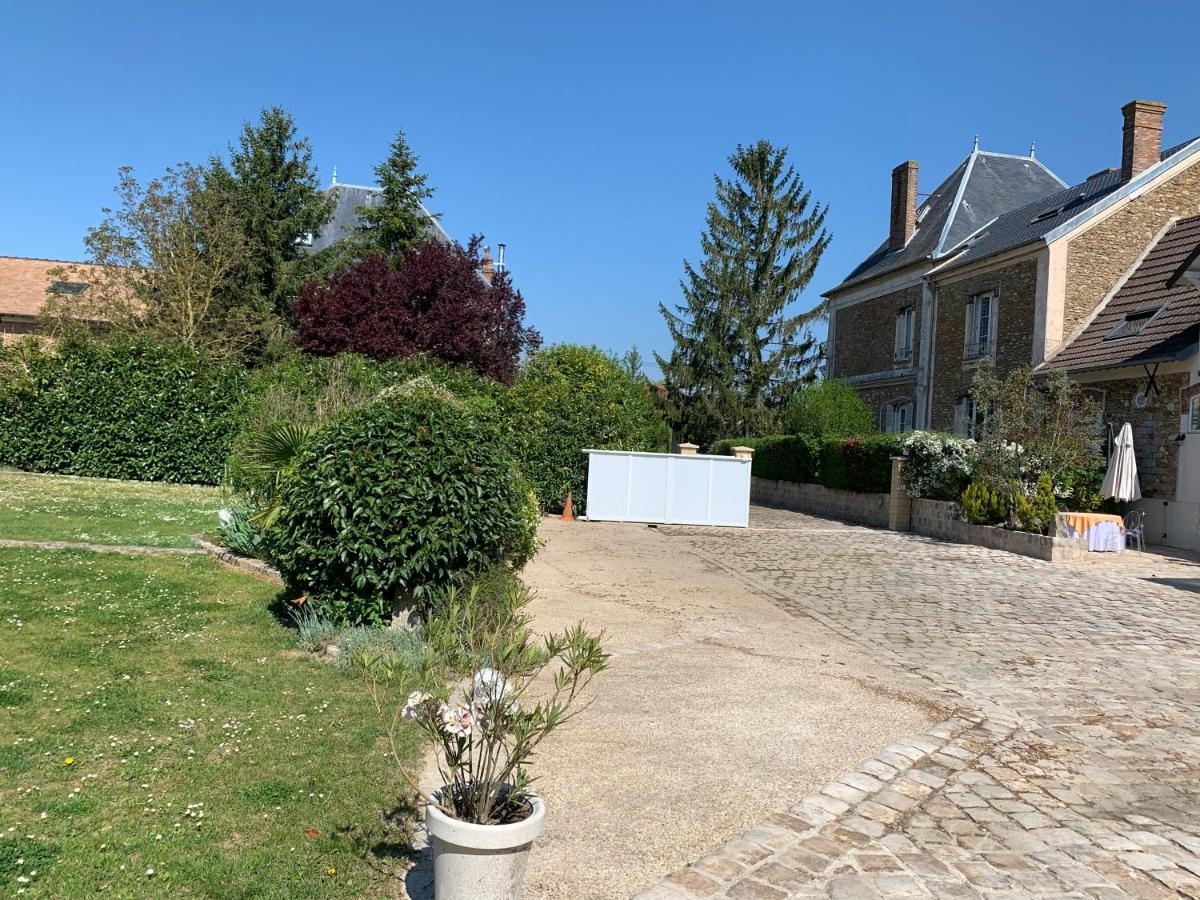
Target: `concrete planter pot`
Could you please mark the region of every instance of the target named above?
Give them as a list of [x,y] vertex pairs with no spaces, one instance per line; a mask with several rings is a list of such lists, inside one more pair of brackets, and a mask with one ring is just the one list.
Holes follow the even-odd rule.
[[531,795],[532,813],[522,821],[504,825],[482,825],[464,822],[450,817],[432,804],[426,806],[426,826],[431,839],[433,854],[435,900],[520,900],[531,843],[542,833],[546,808],[541,798]]

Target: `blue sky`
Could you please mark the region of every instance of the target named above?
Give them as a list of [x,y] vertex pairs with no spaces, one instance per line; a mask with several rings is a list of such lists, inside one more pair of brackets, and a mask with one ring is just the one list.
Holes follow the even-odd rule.
[[508,246],[508,263],[527,301],[530,319],[548,341],[590,342],[621,353],[635,342],[645,354],[670,348],[657,303],[677,303],[682,259],[695,257],[713,177],[736,145],[764,137],[789,147],[792,160],[817,199],[828,204],[833,242],[799,308],[808,308],[879,242],[886,230],[890,169],[909,157],[921,162],[920,190],[931,190],[969,151],[976,132],[984,149],[1023,154],[1035,140],[1039,157],[1069,183],[1120,160],[1121,104],[1137,96],[1167,102],[1165,145],[1200,134],[1200,92],[1195,53],[1200,4],[1162,1],[1147,15],[1128,2],[886,3],[625,3],[248,3],[236,3],[25,3],[6,9],[0,63],[0,255],[79,258],[83,233],[110,199],[117,166],[128,164],[145,176],[181,160],[200,161],[224,146],[262,105],[283,103],[312,141],[324,184],[336,164],[340,182],[368,183],[396,128],[405,128],[437,193],[430,205],[459,239],[477,231]]

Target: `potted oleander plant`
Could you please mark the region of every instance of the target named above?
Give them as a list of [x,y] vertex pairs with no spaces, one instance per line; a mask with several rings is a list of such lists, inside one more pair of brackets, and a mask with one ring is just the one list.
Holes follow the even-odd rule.
[[[531,595],[515,576],[508,574],[473,585],[469,590],[448,589],[437,597],[424,625],[428,650],[419,664],[388,658],[363,659],[364,668],[370,673],[371,694],[401,773],[424,805],[433,854],[435,900],[515,900],[519,898],[531,845],[543,829],[546,811],[542,799],[533,791],[530,764],[536,749],[545,737],[587,708],[581,697],[594,676],[606,668],[608,656],[602,648],[603,633],[590,633],[581,625],[538,639],[530,629],[526,608]],[[442,787],[428,794],[404,768],[398,752],[398,731],[404,721],[415,722],[433,742]],[[414,686],[403,701],[389,688]]]

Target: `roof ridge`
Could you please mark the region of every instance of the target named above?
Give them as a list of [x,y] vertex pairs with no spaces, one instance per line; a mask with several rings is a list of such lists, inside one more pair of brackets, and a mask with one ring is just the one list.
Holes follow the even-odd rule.
[[1043,162],[1035,156],[1029,156],[1017,154],[1011,154],[994,151],[982,151],[976,151],[985,155],[1003,158],[1019,160],[1038,165],[1044,171],[1061,184],[1065,188],[1070,186]]
[[84,260],[77,260],[43,257],[33,257],[14,255],[6,255],[0,254],[0,259],[47,262],[75,264],[76,265],[100,265],[100,264]]
[[932,251],[932,256],[936,258],[942,255],[943,245],[948,236],[956,215],[961,205],[964,193],[974,167],[975,162],[981,151],[973,148],[966,161],[966,167],[960,180],[939,238]]

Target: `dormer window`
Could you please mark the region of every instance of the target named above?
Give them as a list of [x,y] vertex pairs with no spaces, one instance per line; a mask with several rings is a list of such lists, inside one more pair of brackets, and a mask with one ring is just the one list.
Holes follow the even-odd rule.
[[56,294],[77,295],[82,293],[87,289],[88,285],[82,282],[55,280],[50,283],[46,290],[47,293]]
[[1153,319],[1162,307],[1157,307],[1152,309],[1136,310],[1127,314],[1105,334],[1103,341],[1118,340],[1135,336],[1141,333]]

